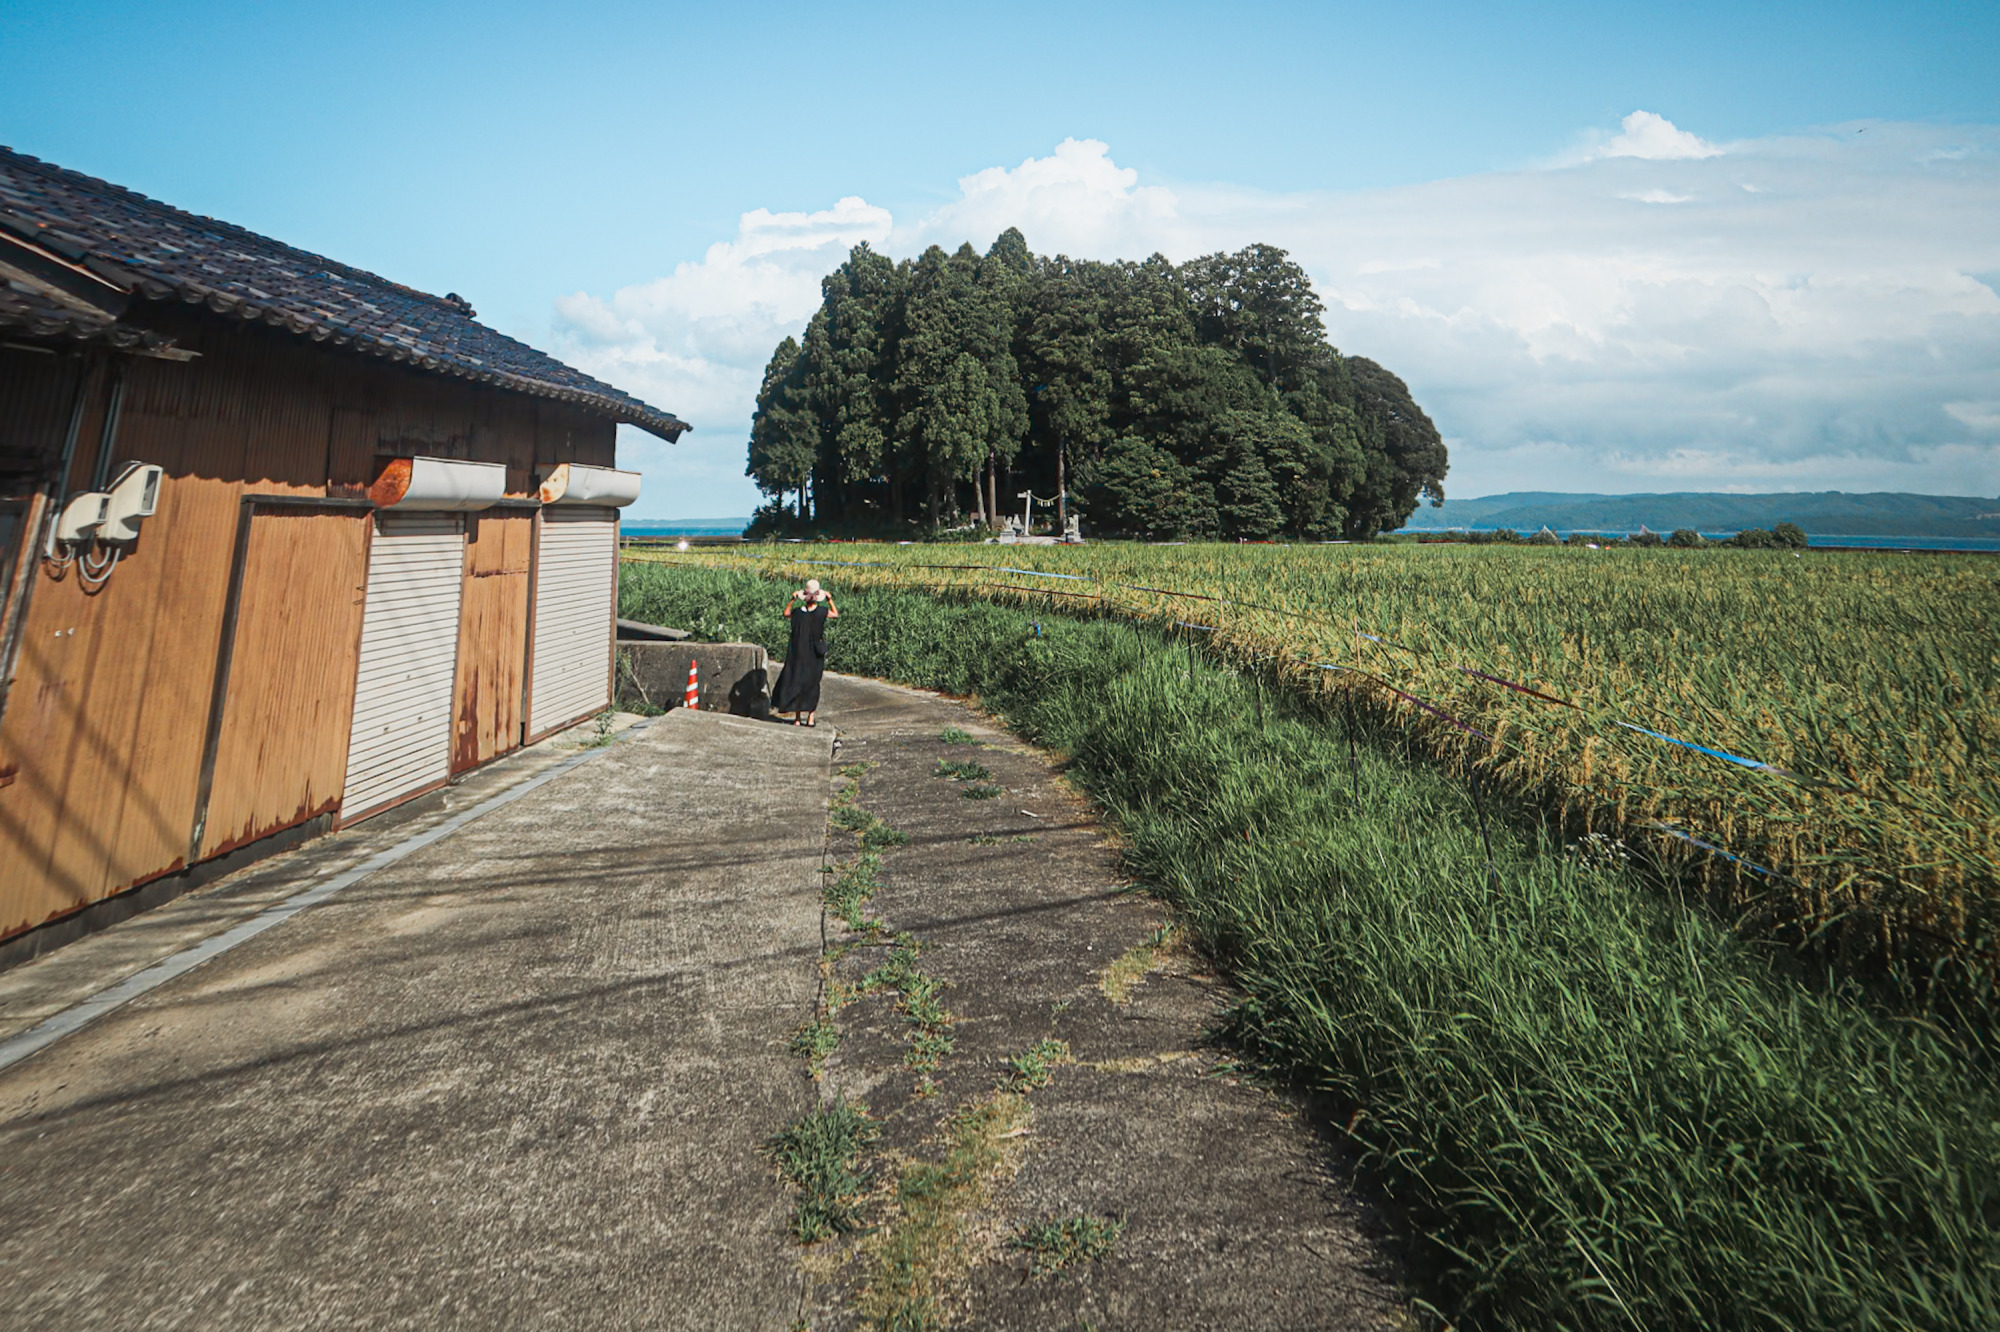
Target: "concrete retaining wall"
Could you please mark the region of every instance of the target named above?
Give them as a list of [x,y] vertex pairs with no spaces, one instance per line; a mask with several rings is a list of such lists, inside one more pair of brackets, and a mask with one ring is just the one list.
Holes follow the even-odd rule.
[[769,713],[771,673],[765,648],[758,644],[648,641],[618,642],[617,703],[628,710],[663,710],[682,706],[691,659],[697,663],[701,710],[765,718]]

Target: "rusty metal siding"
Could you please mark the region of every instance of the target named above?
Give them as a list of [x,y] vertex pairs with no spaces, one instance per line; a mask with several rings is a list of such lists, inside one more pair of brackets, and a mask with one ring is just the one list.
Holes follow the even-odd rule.
[[453,734],[453,701],[464,572],[463,518],[456,514],[379,514],[370,553],[341,820],[348,824],[443,782],[449,776]]
[[547,508],[541,512],[536,564],[534,640],[529,732],[536,736],[608,706],[614,613],[613,579],[616,562],[616,510]]
[[245,531],[221,704],[191,859],[203,860],[336,809],[343,786],[352,712],[354,667],[361,627],[369,517],[365,509],[245,504]]
[[534,514],[528,509],[494,509],[469,519],[453,708],[454,726],[451,771],[461,772],[517,747],[521,736],[521,708],[527,648],[527,622]]

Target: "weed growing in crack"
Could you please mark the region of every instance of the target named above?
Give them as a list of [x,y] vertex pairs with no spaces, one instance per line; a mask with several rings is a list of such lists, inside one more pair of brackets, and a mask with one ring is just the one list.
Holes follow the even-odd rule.
[[1002,1083],[1018,1093],[1046,1087],[1051,1080],[1053,1067],[1073,1062],[1069,1045],[1064,1040],[1044,1039],[1022,1054],[1007,1061],[1009,1072]]
[[1157,943],[1151,942],[1132,948],[1114,960],[1098,977],[1098,988],[1114,1005],[1123,1006],[1131,1002],[1131,990],[1151,972],[1158,963],[1161,949]]
[[934,776],[961,781],[984,780],[991,776],[990,770],[980,763],[970,760],[939,760]]
[[766,1142],[766,1149],[785,1177],[801,1191],[791,1226],[800,1243],[810,1244],[857,1229],[860,1222],[859,1198],[871,1181],[872,1173],[859,1168],[859,1155],[880,1133],[865,1112],[842,1099],[814,1111]]
[[860,1308],[866,1326],[912,1332],[939,1327],[944,1323],[943,1295],[965,1269],[968,1221],[1020,1154],[1016,1144],[1028,1134],[1029,1106],[1025,1097],[1004,1091],[959,1111],[946,1125],[946,1150],[941,1161],[913,1163],[903,1170],[894,1192],[895,1216],[870,1244],[868,1280]]
[[899,1009],[913,1029],[904,1063],[912,1071],[926,1075],[936,1071],[943,1056],[952,1052],[955,1044],[949,1029],[953,1017],[939,1001],[945,983],[917,968],[919,949],[914,938],[904,935],[882,964],[865,975],[860,986],[863,992],[886,989],[897,993]]
[[853,775],[832,800],[829,817],[834,827],[857,835],[865,852],[909,843],[908,835],[882,821],[878,816],[855,803],[858,796],[858,774],[876,765],[871,763],[849,765],[842,769],[843,775]]
[[795,1030],[789,1045],[790,1053],[807,1061],[810,1074],[817,1079],[824,1071],[826,1058],[838,1047],[841,1037],[837,1026],[828,1019],[817,1019]]
[[877,821],[876,816],[860,807],[850,804],[839,804],[834,807],[830,817],[834,826],[844,831],[860,833],[874,825]]
[[941,742],[948,745],[962,745],[979,746],[983,743],[960,727],[952,726],[944,729],[938,737]]
[[866,917],[864,910],[866,902],[881,887],[877,874],[881,864],[879,856],[870,851],[864,851],[853,860],[837,867],[834,877],[822,887],[822,901],[850,930],[861,933],[872,933],[876,923]]
[[961,794],[964,798],[981,800],[994,798],[1004,794],[1004,788],[994,785],[981,783],[967,786],[962,789]]
[[863,848],[872,851],[890,847],[907,845],[910,839],[907,833],[878,820],[871,825],[862,830],[860,834],[860,843]]
[[920,1028],[911,1038],[904,1060],[905,1067],[920,1074],[929,1075],[937,1070],[943,1057],[952,1053],[955,1048],[954,1039],[947,1028]]
[[1055,1275],[1080,1263],[1101,1261],[1110,1255],[1127,1224],[1124,1217],[1111,1218],[1079,1215],[1057,1219],[1045,1219],[1021,1227],[1009,1242],[1008,1247],[1029,1254],[1031,1274],[1039,1277]]

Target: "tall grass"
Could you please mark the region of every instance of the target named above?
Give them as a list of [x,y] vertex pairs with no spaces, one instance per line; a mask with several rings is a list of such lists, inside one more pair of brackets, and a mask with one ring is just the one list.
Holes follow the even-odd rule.
[[[1409,1226],[1426,1295],[1463,1326],[1525,1328],[1984,1328],[2000,1326],[2000,1096],[1987,1059],[1957,1051],[1925,1024],[1880,1015],[1833,981],[1816,987],[1775,972],[1760,953],[1704,911],[1682,909],[1615,856],[1577,854],[1523,805],[1493,824],[1494,884],[1465,783],[1400,753],[1400,727],[1363,719],[1358,806],[1343,729],[1304,699],[1267,695],[1261,726],[1252,683],[1142,629],[888,591],[843,594],[831,666],[980,697],[1026,736],[1069,754],[1072,771],[1120,825],[1130,870],[1177,905],[1200,942],[1246,993],[1231,1026],[1271,1064],[1330,1094],[1373,1175]],[[685,624],[701,613],[733,635],[781,644],[783,591],[749,577],[684,568],[632,567],[625,572],[623,614]]]
[[[924,588],[1046,608],[1079,606],[1159,625],[1182,619],[1212,626],[1215,645],[1305,689],[1352,688],[1356,707],[1385,721],[1418,720],[1413,743],[1448,766],[1480,766],[1494,782],[1547,804],[1577,830],[1604,829],[1702,865],[1732,910],[1859,967],[1992,983],[2000,964],[2000,643],[2000,586],[1993,563],[1972,557],[1761,552],[1428,546],[1164,548],[1117,544],[1082,547],[787,547],[751,553],[761,567],[858,587]],[[1769,764],[1794,776],[1746,768],[1642,735],[1621,721]],[[1777,877],[1701,854],[1651,825],[1658,821],[1728,850]],[[1380,685],[1422,697],[1471,729],[1439,721]],[[992,565],[1082,576],[1082,581],[1008,573]],[[865,561],[881,567],[830,569],[806,561]],[[743,564],[743,553],[674,557]],[[1224,598],[1228,603],[1167,596],[1144,587]]]

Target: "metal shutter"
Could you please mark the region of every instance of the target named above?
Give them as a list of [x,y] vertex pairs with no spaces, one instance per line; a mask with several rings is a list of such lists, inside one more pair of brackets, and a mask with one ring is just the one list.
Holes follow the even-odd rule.
[[341,816],[348,823],[398,799],[444,781],[449,775],[452,704],[464,555],[462,519],[456,514],[414,513],[404,515],[380,514],[370,551],[356,690]]
[[617,521],[615,510],[547,506],[541,512],[541,526],[537,545],[529,734],[533,737],[601,710],[609,704],[609,686],[614,627],[614,585]]

